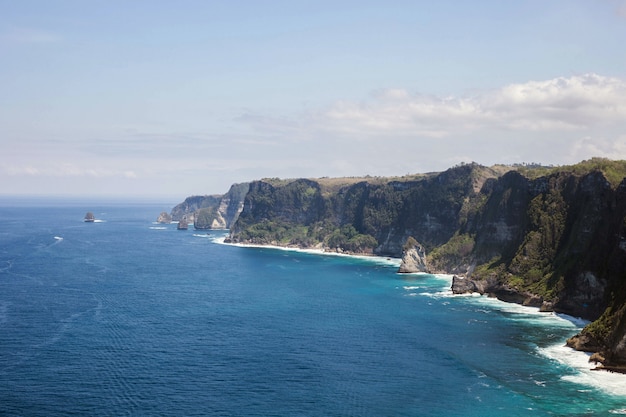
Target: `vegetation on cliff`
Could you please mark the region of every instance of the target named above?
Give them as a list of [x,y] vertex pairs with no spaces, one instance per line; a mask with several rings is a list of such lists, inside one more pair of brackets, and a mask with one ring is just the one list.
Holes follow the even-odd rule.
[[249,183],[242,183],[240,184],[233,184],[228,192],[223,195],[215,195],[193,196],[187,198],[171,210],[171,219],[177,221],[184,219],[194,223],[194,228],[202,230],[207,229],[227,229],[231,227],[237,219],[243,207],[243,200],[248,191]]
[[218,212],[217,207],[213,206],[202,208],[195,211],[194,216],[194,228],[200,230],[213,228],[214,221],[218,216]]
[[332,250],[401,256],[403,243],[415,231],[418,239],[427,251],[445,244],[454,236],[461,224],[467,222],[469,213],[476,210],[477,202],[485,198],[479,193],[485,182],[498,177],[499,172],[473,163],[453,168],[443,173],[392,178],[389,182],[381,178],[363,179],[329,179],[265,180],[253,182],[244,201],[244,209],[231,231],[231,239],[236,242],[263,243],[302,246],[320,246]]
[[548,167],[533,165],[485,167],[474,163],[460,165],[443,172],[393,178],[299,179],[293,180],[267,179],[250,183],[241,202],[241,213],[231,225],[230,241],[235,242],[321,248],[354,253],[370,253],[399,257],[407,243],[419,242],[426,254],[426,261],[430,270],[459,274],[466,277],[464,289],[491,293],[505,300],[527,303],[597,321],[586,328],[575,347],[599,352],[612,365],[626,360],[626,162],[595,158],[572,166]]
[[314,180],[300,179],[276,185],[265,181],[254,182],[250,186],[250,190],[244,201],[244,208],[232,230],[231,237],[232,241],[260,244],[270,244],[287,246],[314,247],[322,246],[333,250],[364,253],[372,253],[377,243],[375,238],[359,230],[351,223],[338,221],[333,209],[337,202],[322,195],[322,186]]

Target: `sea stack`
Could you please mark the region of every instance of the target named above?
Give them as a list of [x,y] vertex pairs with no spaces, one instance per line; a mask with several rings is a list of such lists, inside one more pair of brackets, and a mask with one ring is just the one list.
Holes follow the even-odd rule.
[[84,222],[93,222],[95,221],[95,217],[93,213],[91,212],[87,212],[84,218]]
[[178,222],[177,230],[187,230],[188,228],[188,223],[186,219],[184,218]]
[[161,212],[157,219],[157,222],[163,224],[168,224],[172,222],[172,216],[166,212],[164,211],[162,212]]
[[425,250],[421,244],[416,241],[413,237],[408,237],[403,247],[403,254],[401,264],[397,273],[406,273],[429,272],[428,266],[426,262],[426,255]]

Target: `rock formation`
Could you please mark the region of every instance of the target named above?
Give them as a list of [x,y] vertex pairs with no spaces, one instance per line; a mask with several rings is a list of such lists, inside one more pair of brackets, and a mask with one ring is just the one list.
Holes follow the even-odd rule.
[[157,222],[163,224],[168,224],[172,222],[172,216],[166,212],[164,211],[165,212],[161,212],[157,219]]
[[189,197],[183,202],[174,207],[171,212],[171,217],[175,221],[185,218],[194,224],[194,228],[201,230],[210,229],[227,229],[231,227],[237,219],[243,208],[243,201],[248,191],[249,183],[233,184],[229,191],[223,195],[216,195],[194,196]]
[[186,218],[180,220],[179,221],[177,225],[177,230],[188,230],[188,222]]
[[[425,270],[455,274],[452,291],[489,294],[506,301],[521,303],[593,320],[570,344],[575,348],[597,352],[608,367],[626,365],[626,174],[626,162],[592,159],[573,166],[559,167],[486,167],[475,164],[460,165],[443,172],[395,178],[260,180],[247,184],[236,216],[231,216],[229,239],[234,242],[322,248],[335,251],[400,257],[404,253],[406,270]],[[420,244],[412,248],[403,248],[410,237]],[[230,211],[235,205],[232,201],[226,205]]]
[[402,259],[398,272],[401,273],[406,273],[429,272],[429,269],[426,264],[426,254],[424,248],[413,237],[409,237],[404,245]]

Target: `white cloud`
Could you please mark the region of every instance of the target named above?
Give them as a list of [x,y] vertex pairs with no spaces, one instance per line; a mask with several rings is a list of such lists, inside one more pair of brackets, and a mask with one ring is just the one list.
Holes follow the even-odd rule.
[[450,134],[451,122],[455,124],[457,129],[470,128],[480,119],[485,117],[475,103],[470,100],[459,99],[453,97],[441,98],[417,95],[410,96],[406,91],[402,96],[397,89],[390,95],[379,95],[373,102],[338,102],[331,109],[324,113],[320,124],[324,130],[335,130],[339,132],[366,135],[385,133],[392,133],[402,136],[408,135],[413,136],[440,137]]
[[403,89],[393,89],[375,92],[369,99],[361,101],[340,100],[328,108],[302,114],[293,119],[248,114],[239,120],[253,127],[256,133],[280,133],[307,138],[329,135],[339,135],[357,139],[372,137],[394,137],[433,138],[458,137],[479,133],[499,131],[554,132],[577,131],[625,124],[626,117],[626,82],[620,79],[591,74],[567,77],[508,85],[498,89],[470,97],[460,96],[437,97],[411,93]]
[[474,97],[430,97],[392,89],[389,94],[377,94],[373,100],[362,102],[339,102],[324,114],[326,127],[340,132],[370,134],[385,132],[395,134],[434,137],[455,135],[483,129],[500,129],[542,131],[584,129],[604,124],[623,123],[626,118],[626,83],[620,79],[605,77],[594,74],[509,85],[492,92]]
[[54,43],[58,42],[62,39],[59,35],[49,32],[37,29],[21,27],[14,27],[0,34],[0,42],[12,44],[41,44]]
[[626,159],[626,134],[613,139],[610,139],[602,137],[596,137],[586,136],[575,141],[571,147],[570,152],[570,159],[576,161],[588,158],[591,155],[601,157],[605,157],[613,159]]
[[[237,121],[252,128],[252,135],[257,138],[270,137],[284,158],[297,163],[301,171],[318,171],[320,175],[387,174],[439,170],[462,161],[475,161],[486,164],[525,162],[537,162],[549,164],[572,164],[598,155],[614,159],[626,159],[626,80],[593,74],[574,76],[513,84],[467,96],[437,96],[414,93],[406,89],[380,90],[362,101],[348,100],[338,101],[327,108],[310,110],[291,117],[248,114]],[[262,155],[269,150],[252,145],[252,153]],[[322,168],[309,167],[309,161],[324,161]]]
[[42,161],[22,165],[5,163],[0,166],[0,171],[11,177],[25,176],[30,177],[46,177],[61,178],[74,177],[97,178],[111,178],[115,177],[124,178],[137,178],[137,174],[131,170],[124,170],[85,166],[79,165],[72,163],[50,163]]
[[545,81],[534,81],[506,86],[483,100],[482,108],[502,118],[510,127],[532,130],[555,130],[587,128],[606,123],[622,123],[626,115],[626,83],[621,79],[600,76],[595,73],[567,78],[563,77]]
[[12,176],[18,176],[22,175],[27,176],[36,176],[40,175],[40,170],[30,165],[19,166],[4,164],[2,167],[2,171],[4,171],[7,175]]
[[192,192],[222,192],[231,183],[266,177],[336,176],[353,175],[394,175],[441,170],[462,161],[474,161],[488,165],[496,163],[537,162],[552,164],[569,164],[595,156],[626,160],[626,81],[595,74],[586,74],[509,85],[471,95],[436,96],[416,93],[400,88],[376,91],[364,100],[342,100],[323,108],[314,108],[298,113],[258,113],[248,109],[231,124],[205,131],[199,128],[186,132],[157,127],[107,132],[95,142],[81,139],[53,140],[44,135],[29,142],[11,138],[5,145],[6,152],[0,158],[0,177],[7,178],[5,188],[18,190],[18,183],[80,184],[81,189],[93,190],[93,185],[132,190],[139,188],[161,194],[164,184],[176,193]]

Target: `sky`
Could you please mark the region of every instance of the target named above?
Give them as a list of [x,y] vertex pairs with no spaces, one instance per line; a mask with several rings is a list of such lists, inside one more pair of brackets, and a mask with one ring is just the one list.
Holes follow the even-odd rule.
[[626,158],[626,0],[411,0],[359,1],[193,0],[110,0],[103,2],[76,0],[0,0],[0,195],[109,196],[159,198],[182,201],[186,196],[225,193],[231,184],[270,177],[392,176],[445,170],[464,161],[486,165],[522,163],[571,164],[593,157]]

